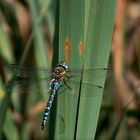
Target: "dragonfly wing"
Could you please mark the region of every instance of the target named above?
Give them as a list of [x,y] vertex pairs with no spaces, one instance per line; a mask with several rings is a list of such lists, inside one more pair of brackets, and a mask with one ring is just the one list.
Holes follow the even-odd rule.
[[43,89],[47,87],[48,90],[49,86],[48,87],[51,78],[52,72],[50,68],[40,68],[26,67],[14,65],[9,65],[8,67],[11,72],[13,73],[13,77],[12,80],[9,80],[8,85],[14,84],[14,86],[19,88],[23,90],[27,90],[35,88],[37,89],[36,92],[39,92],[40,90],[40,88],[38,87],[44,88]]
[[38,76],[41,78],[49,78],[51,76],[52,72],[53,71],[49,68],[39,68],[27,67],[19,66],[12,64],[14,65],[9,65],[8,68],[14,75],[19,77],[30,78],[28,77],[32,78],[36,78]]
[[[22,78],[22,80],[20,76],[20,78],[17,78],[8,82],[6,85],[7,86],[13,85],[15,89],[16,88],[18,89],[22,92],[23,91],[24,93],[28,93],[28,91],[32,91],[31,92],[33,91],[34,94],[38,94],[39,93],[44,94],[48,94],[46,93],[50,91],[49,87],[50,89],[50,78],[48,79],[36,79]],[[62,83],[60,89],[59,87],[59,91],[61,94],[64,93],[67,89],[68,91],[68,87],[66,87],[64,83]]]
[[14,87],[15,88],[16,88],[25,92],[32,91],[33,89],[34,93],[45,92],[45,93],[49,91],[49,80],[47,79],[35,79],[37,78],[33,79],[20,77],[15,77],[13,80],[9,81],[8,82],[6,85],[7,86],[13,85]]
[[[103,68],[105,69],[88,69],[83,71],[82,79],[82,81],[89,84],[93,84],[93,80],[94,82],[94,84],[97,85],[102,85],[104,84],[103,77],[105,77],[107,72],[107,69]],[[78,70],[80,71],[76,70],[75,70],[71,71],[69,78],[70,77],[71,77],[70,79],[77,82],[80,82],[81,77],[81,73],[82,71]]]
[[[88,69],[83,71],[83,75],[82,75],[81,75],[81,71],[77,69],[75,69],[70,72],[68,76],[70,78],[66,78],[66,80],[65,80],[67,85],[69,86],[67,87],[64,83],[65,90],[63,89],[65,91],[69,91],[69,94],[70,92],[72,96],[79,96],[79,90],[81,89],[81,93],[80,93],[81,95],[80,96],[87,97],[102,96],[103,92],[104,81],[103,78],[105,78],[107,71],[107,69]],[[82,85],[80,88],[80,83],[81,77],[82,76]],[[71,88],[67,88],[69,87]],[[111,72],[110,73],[111,75]],[[62,94],[62,91],[61,92]]]
[[[82,83],[81,87],[80,86],[80,82],[78,82],[70,80],[70,81],[67,82],[67,83],[69,87],[68,87],[63,83],[60,88],[58,94],[60,95],[65,94],[71,96],[79,96],[79,92],[81,97],[89,97],[102,96],[103,92],[103,87],[96,85],[90,84],[83,82]],[[28,93],[33,94],[41,94],[45,96],[47,93],[48,95],[49,89],[49,83],[48,83],[44,80],[40,81],[42,82],[36,82],[32,83],[33,81],[31,83],[28,81],[20,81],[24,83],[17,82],[13,81],[15,82],[10,82],[8,83],[9,85],[14,84],[14,87],[20,91],[20,93],[24,94]],[[81,92],[80,90],[81,89]]]
[[89,97],[102,96],[104,88],[103,90],[103,87],[91,84],[84,83],[83,82],[81,86],[80,83],[75,81],[69,80],[67,83],[70,88],[68,88],[68,87],[64,85],[63,88],[60,88],[59,93],[60,94],[64,93],[62,92],[67,92],[63,94],[69,94],[71,96],[79,96],[79,93],[81,97]]

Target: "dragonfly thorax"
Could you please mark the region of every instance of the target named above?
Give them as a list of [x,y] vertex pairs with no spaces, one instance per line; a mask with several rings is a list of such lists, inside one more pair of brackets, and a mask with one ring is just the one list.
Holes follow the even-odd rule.
[[54,74],[53,72],[53,77],[55,80],[62,81],[64,79],[67,72],[66,69],[60,66],[57,66],[55,69]]

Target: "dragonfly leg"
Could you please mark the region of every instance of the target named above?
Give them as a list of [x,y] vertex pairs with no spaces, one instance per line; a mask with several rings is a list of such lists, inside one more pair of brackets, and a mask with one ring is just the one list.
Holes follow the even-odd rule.
[[67,88],[71,89],[72,88],[68,86],[64,78],[63,80],[64,84]]
[[72,78],[66,75],[64,76],[69,79]]

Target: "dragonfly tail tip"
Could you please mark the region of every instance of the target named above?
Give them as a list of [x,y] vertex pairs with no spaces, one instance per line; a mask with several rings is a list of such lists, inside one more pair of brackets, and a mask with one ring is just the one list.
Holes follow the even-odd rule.
[[41,130],[44,130],[44,125],[45,124],[41,123]]

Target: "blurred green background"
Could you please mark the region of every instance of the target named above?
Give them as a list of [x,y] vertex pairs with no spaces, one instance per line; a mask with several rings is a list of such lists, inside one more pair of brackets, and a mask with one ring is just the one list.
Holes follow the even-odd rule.
[[[37,1],[29,0],[0,0],[0,140],[44,140],[48,139],[65,140],[126,140],[139,140],[139,121],[140,115],[139,104],[139,96],[140,92],[139,88],[140,74],[139,59],[140,53],[140,4],[139,0],[113,1],[107,0],[41,0]],[[38,82],[31,88],[25,90],[23,87],[17,88],[13,85],[7,86],[7,82],[12,78],[14,72],[7,68],[12,64],[14,64],[25,67],[43,67],[54,68],[60,60],[64,60],[68,63],[70,67],[75,67],[80,69],[84,60],[85,62],[85,67],[90,69],[99,68],[104,68],[108,67],[108,72],[102,75],[93,77],[93,83],[97,83],[104,88],[104,96],[95,97],[82,97],[80,101],[80,107],[78,121],[75,116],[78,103],[78,100],[69,96],[64,93],[56,98],[53,104],[49,120],[44,131],[40,131],[40,125],[44,108],[49,96],[45,91],[45,87]],[[87,89],[87,92],[98,92]],[[37,77],[43,76],[40,72]]]

